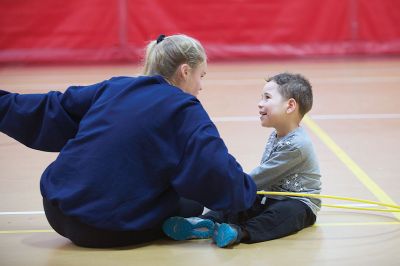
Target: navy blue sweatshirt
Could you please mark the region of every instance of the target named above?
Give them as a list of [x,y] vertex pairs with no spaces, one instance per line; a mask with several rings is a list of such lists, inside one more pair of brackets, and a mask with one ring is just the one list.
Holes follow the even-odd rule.
[[83,222],[98,228],[114,230],[143,230],[159,225],[166,218],[177,213],[179,196],[194,200],[213,210],[241,211],[251,207],[256,195],[256,187],[250,176],[243,172],[242,168],[229,153],[217,130],[198,99],[169,84],[160,76],[153,77],[116,77],[91,86],[71,86],[64,93],[52,91],[46,94],[19,94],[0,91],[0,131],[31,148],[44,151],[59,152],[57,159],[47,167],[41,178],[40,187],[44,198],[57,204],[64,214],[77,218]]

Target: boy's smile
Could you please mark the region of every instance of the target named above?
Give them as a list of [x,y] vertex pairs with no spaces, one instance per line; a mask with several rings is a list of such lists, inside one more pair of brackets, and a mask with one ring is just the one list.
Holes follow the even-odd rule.
[[262,98],[258,105],[259,109],[260,118],[262,126],[267,127],[275,127],[279,122],[281,116],[286,113],[285,104],[285,100],[279,92],[278,85],[273,81],[269,81],[271,82],[267,82],[262,91]]

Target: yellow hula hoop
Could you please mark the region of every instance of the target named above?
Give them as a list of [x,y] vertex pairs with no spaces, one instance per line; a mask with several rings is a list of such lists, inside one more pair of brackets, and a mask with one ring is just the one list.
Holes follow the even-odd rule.
[[373,208],[355,207],[339,205],[326,204],[322,204],[322,206],[327,207],[358,210],[368,211],[391,212],[400,212],[400,206],[396,205],[367,200],[348,197],[344,197],[328,195],[316,194],[298,193],[290,192],[286,192],[258,191],[257,194],[262,195],[268,195],[285,196],[296,197],[319,198],[326,198],[340,200],[372,204],[391,208],[392,209]]

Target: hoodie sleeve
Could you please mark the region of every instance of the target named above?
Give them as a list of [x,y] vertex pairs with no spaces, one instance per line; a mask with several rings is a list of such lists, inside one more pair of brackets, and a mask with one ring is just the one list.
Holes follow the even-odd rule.
[[0,90],[0,131],[29,147],[38,150],[56,152],[60,151],[67,141],[75,136],[80,120],[85,113],[90,108],[92,100],[96,92],[102,85],[101,83],[89,86],[73,86],[68,88],[64,93],[53,91],[43,94],[24,94],[12,93]]
[[198,201],[210,209],[215,210],[233,211],[233,212],[245,210],[252,206],[256,196],[256,188],[255,184],[250,176],[243,172],[242,168],[237,162],[233,156],[229,154],[225,144],[219,136],[218,132],[214,124],[210,123],[201,125],[191,136],[186,144],[184,156],[180,164],[181,172],[173,179],[172,183],[175,189],[181,196]]

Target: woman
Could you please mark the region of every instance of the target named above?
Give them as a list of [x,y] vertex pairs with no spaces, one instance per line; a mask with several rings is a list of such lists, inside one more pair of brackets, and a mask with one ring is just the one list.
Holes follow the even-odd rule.
[[199,215],[203,205],[210,209],[239,211],[249,208],[255,199],[256,187],[252,180],[229,153],[215,126],[195,96],[202,89],[201,80],[206,73],[207,64],[204,49],[198,41],[185,35],[175,35],[167,37],[161,36],[147,46],[144,77],[117,77],[89,86],[71,86],[64,93],[56,92],[21,95],[0,90],[0,130],[28,147],[44,151],[59,152],[59,156],[43,173],[40,184],[46,216],[53,229],[79,246],[92,247],[115,247],[146,242],[162,236],[161,224],[166,218],[176,215],[189,217]]

